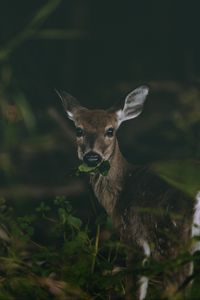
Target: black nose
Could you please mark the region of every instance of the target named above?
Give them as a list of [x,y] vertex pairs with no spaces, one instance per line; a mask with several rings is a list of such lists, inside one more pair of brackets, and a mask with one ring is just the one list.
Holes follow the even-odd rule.
[[88,165],[90,167],[94,167],[98,165],[101,161],[102,159],[100,155],[94,152],[91,151],[86,154],[85,155],[83,158],[84,163]]

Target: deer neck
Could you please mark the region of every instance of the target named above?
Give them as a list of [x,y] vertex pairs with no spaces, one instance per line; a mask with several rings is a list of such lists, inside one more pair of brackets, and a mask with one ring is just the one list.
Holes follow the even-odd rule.
[[100,174],[91,174],[90,177],[90,181],[95,195],[100,203],[105,209],[108,214],[108,215],[112,216],[112,213],[113,215],[117,200],[121,191],[122,191],[124,178],[128,168],[128,163],[124,158],[121,153],[118,144],[117,140],[116,143],[114,151],[112,155],[109,160],[110,164],[110,168],[109,172],[107,176],[103,176]]

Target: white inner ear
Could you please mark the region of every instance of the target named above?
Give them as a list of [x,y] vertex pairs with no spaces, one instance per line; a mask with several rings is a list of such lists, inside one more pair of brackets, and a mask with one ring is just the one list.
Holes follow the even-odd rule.
[[74,121],[74,116],[72,112],[67,110],[66,113],[67,111],[67,115],[70,120]]
[[116,112],[117,117],[118,121],[118,128],[122,122],[127,120],[132,119],[138,116],[142,111],[143,105],[147,96],[149,91],[148,87],[144,86],[142,86],[138,88],[129,93],[125,99],[125,101],[124,108]]

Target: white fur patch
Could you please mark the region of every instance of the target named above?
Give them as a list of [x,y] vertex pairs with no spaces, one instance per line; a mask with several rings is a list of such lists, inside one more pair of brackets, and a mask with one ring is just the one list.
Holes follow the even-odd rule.
[[[193,236],[191,237],[200,237],[200,192],[199,190],[196,196],[196,201],[194,213],[193,218],[192,231],[191,235]],[[192,250],[192,254],[193,253],[200,250],[200,241],[196,241],[196,242]]]
[[145,299],[147,294],[148,284],[149,279],[145,276],[142,276],[140,279],[140,289],[139,300],[141,300]]
[[72,112],[68,110],[67,109],[67,114],[69,119],[73,121],[74,121],[74,116]]
[[142,248],[143,246],[144,253],[146,257],[150,257],[151,253],[150,247],[147,241],[143,241],[142,244]]
[[[142,300],[146,298],[148,288],[148,284],[149,280],[148,277],[144,276],[142,276],[139,281],[140,286],[139,295],[139,300]],[[150,247],[147,241],[146,240],[142,240],[140,243],[143,249],[145,257],[146,257],[143,261],[143,265],[149,257],[150,257],[151,253]]]

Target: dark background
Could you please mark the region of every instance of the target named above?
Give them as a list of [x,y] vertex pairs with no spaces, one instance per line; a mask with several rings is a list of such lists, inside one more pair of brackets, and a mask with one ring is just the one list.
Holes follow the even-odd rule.
[[[120,99],[124,98],[131,90],[141,84],[149,84],[150,94],[143,113],[139,118],[122,125],[119,131],[120,144],[123,154],[133,163],[150,164],[172,160],[179,160],[181,165],[187,159],[198,162],[199,156],[199,134],[200,96],[199,85],[200,81],[199,40],[199,2],[173,1],[83,1],[79,0],[20,1],[2,1],[0,12],[0,83],[1,123],[1,177],[2,195],[12,197],[18,196],[39,198],[55,195],[61,191],[65,192],[65,185],[69,183],[78,163],[74,143],[73,124],[65,118],[65,114],[54,89],[66,90],[79,99],[82,104],[89,107],[107,108]],[[55,189],[61,185],[63,190]]]
[[[95,299],[108,299],[108,293],[113,292],[112,282],[118,294],[123,293],[124,271],[115,277],[106,274],[125,261],[124,246],[120,244],[113,232],[111,223],[92,195],[85,176],[76,176],[77,167],[80,163],[77,158],[73,123],[67,118],[55,89],[65,90],[74,96],[84,105],[90,108],[108,108],[115,102],[125,98],[128,93],[142,83],[150,86],[150,94],[145,104],[143,113],[137,118],[123,123],[117,133],[122,154],[133,164],[148,164],[160,176],[191,196],[191,206],[197,192],[200,188],[200,59],[199,16],[200,6],[197,1],[159,0],[106,1],[84,0],[18,0],[5,0],[0,2],[0,299]],[[194,299],[199,299],[199,283],[197,281]],[[188,258],[177,258],[176,267],[183,261]],[[165,271],[165,263],[161,270]]]
[[[198,79],[199,73],[199,60],[198,56],[199,48],[199,24],[198,15],[199,7],[198,2],[191,2],[190,6],[186,1],[181,2],[177,1],[126,1],[122,2],[118,1],[60,1],[60,3],[44,22],[38,31],[46,29],[59,29],[67,32],[72,31],[71,37],[67,37],[62,39],[58,36],[54,38],[39,39],[38,34],[20,44],[9,58],[18,86],[24,89],[30,97],[49,102],[49,96],[54,87],[63,87],[77,94],[82,98],[87,98],[89,103],[92,99],[101,98],[98,92],[104,90],[128,81],[147,82],[151,80],[168,80],[181,81],[187,83]],[[24,2],[4,1],[1,5],[1,45],[3,45],[10,39],[24,29],[35,14],[48,1],[34,1]]]

